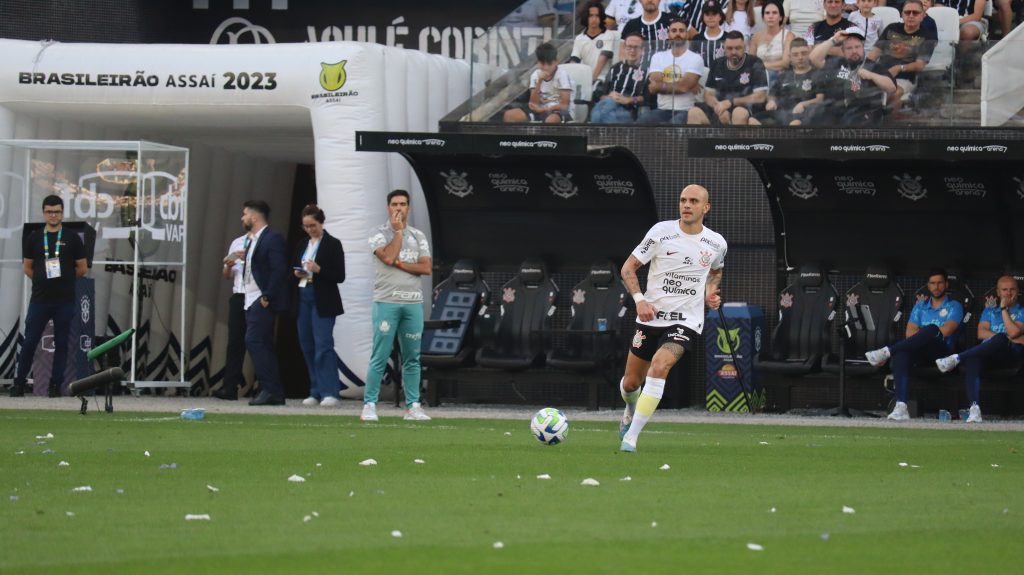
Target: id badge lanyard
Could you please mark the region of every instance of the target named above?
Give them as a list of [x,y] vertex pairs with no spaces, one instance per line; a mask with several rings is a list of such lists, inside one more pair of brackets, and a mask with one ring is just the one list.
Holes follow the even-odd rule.
[[60,255],[62,234],[63,228],[61,227],[58,231],[53,258],[49,257],[49,252],[48,235],[44,228],[43,233],[44,252],[46,275],[47,279],[55,279],[61,277]]
[[[306,251],[308,255],[303,257],[302,262],[314,261],[317,253],[322,242],[322,236],[313,248],[311,254],[308,245]],[[299,288],[304,288],[308,283],[312,281],[312,274],[307,271],[308,276],[299,280]]]

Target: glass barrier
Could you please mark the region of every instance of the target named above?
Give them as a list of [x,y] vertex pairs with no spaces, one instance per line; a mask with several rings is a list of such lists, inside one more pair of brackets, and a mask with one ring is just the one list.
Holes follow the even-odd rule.
[[[976,41],[960,41],[959,23],[942,21],[942,40],[915,45],[904,37],[886,36],[884,30],[866,42],[836,37],[836,45],[806,45],[787,31],[780,32],[790,45],[783,57],[770,44],[774,41],[761,19],[748,36],[722,29],[718,35],[684,24],[670,25],[670,17],[663,17],[663,30],[627,23],[611,30],[585,29],[586,17],[569,18],[568,11],[545,23],[523,21],[522,14],[513,14],[475,40],[471,65],[472,97],[446,120],[490,123],[539,122],[744,125],[834,127],[936,126],[1023,126],[1024,118],[1024,34],[1017,30],[1001,39],[986,35]],[[704,13],[701,26],[713,25],[718,16]],[[539,57],[557,63],[557,70],[539,65]],[[638,30],[643,34],[622,40],[622,31]],[[541,89],[531,97],[531,86],[539,77]],[[592,7],[581,1],[572,8],[581,11]],[[685,21],[694,22],[694,15],[683,14]]]

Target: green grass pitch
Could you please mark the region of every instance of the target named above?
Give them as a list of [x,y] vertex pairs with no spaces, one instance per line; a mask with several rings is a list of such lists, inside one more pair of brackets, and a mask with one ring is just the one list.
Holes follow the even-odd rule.
[[[785,427],[652,423],[641,437],[637,454],[619,454],[615,422],[573,422],[566,443],[549,448],[535,441],[528,430],[528,412],[519,420],[436,420],[416,425],[387,417],[374,426],[346,417],[211,415],[199,422],[151,414],[90,414],[0,410],[0,573],[529,573],[839,573],[1024,572],[1024,433],[949,429]],[[211,520],[185,521],[186,514],[208,514]],[[599,480],[600,486],[581,486],[585,477]],[[305,476],[305,483],[287,481],[294,474]],[[371,457],[377,466],[358,465]]]

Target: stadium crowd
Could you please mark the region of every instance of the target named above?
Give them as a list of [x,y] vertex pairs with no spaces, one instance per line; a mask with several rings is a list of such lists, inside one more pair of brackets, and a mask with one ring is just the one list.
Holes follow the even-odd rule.
[[[502,115],[505,122],[671,123],[676,124],[749,125],[877,126],[901,118],[914,103],[919,81],[941,42],[947,51],[954,40],[939,37],[936,18],[959,20],[959,36],[955,41],[963,62],[970,60],[962,55],[977,53],[978,42],[1010,33],[1015,19],[1012,0],[946,0],[945,6],[931,0],[588,0],[578,5],[576,31],[569,62],[559,62],[557,46],[545,42],[536,50],[537,66],[530,77],[528,100],[516,103]],[[535,0],[540,15],[550,0]],[[986,1],[993,1],[996,12],[986,12]],[[989,17],[1000,29],[989,32]],[[941,67],[936,71],[941,78],[948,71]]]

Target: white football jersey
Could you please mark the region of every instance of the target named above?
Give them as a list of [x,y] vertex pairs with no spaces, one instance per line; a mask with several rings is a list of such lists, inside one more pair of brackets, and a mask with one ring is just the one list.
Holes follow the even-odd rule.
[[658,312],[653,320],[644,322],[637,319],[638,323],[655,327],[683,325],[701,334],[703,328],[705,288],[709,271],[723,268],[728,245],[723,237],[705,226],[699,234],[691,235],[685,233],[680,229],[678,220],[662,221],[652,227],[643,240],[631,254],[644,264],[650,263],[645,298]]

